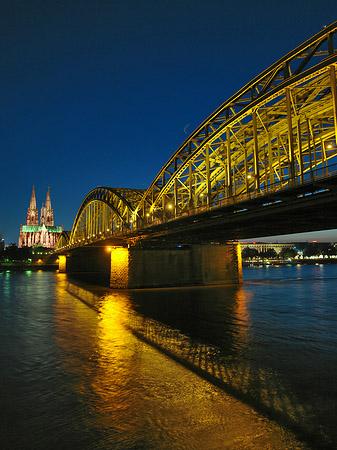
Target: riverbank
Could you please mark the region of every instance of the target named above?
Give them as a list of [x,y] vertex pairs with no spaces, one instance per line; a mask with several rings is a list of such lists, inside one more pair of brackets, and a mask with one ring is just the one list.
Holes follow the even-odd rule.
[[252,267],[267,266],[269,265],[277,267],[277,266],[294,265],[292,266],[299,265],[306,265],[329,264],[337,264],[337,258],[318,258],[310,259],[305,258],[303,259],[293,259],[281,260],[277,259],[273,260],[269,259],[270,260],[243,260],[242,263],[243,267]]
[[[264,266],[272,265],[273,266],[296,265],[306,265],[329,264],[337,264],[337,258],[309,258],[297,259],[270,259],[260,260],[262,259],[254,260],[243,260],[242,263],[243,267]],[[11,270],[16,271],[39,270],[58,270],[59,266],[58,263],[30,262],[24,261],[0,262],[0,271],[4,271]]]
[[0,272],[9,271],[27,271],[31,270],[33,271],[40,270],[44,270],[48,271],[53,270],[58,270],[59,267],[58,264],[53,264],[33,263],[29,263],[31,264],[21,261],[17,261],[15,262],[0,262]]

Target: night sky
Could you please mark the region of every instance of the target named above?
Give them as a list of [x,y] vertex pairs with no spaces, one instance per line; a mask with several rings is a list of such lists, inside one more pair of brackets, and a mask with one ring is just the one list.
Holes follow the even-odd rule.
[[[234,2],[213,0],[65,0],[2,0],[0,12],[0,87],[1,204],[0,233],[7,243],[18,242],[20,224],[25,223],[33,183],[35,187],[38,209],[45,200],[49,185],[55,222],[69,231],[83,199],[90,190],[98,186],[147,188],[161,168],[188,135],[221,104],[253,78],[281,57],[337,19],[337,0],[247,1]],[[329,234],[316,233],[307,238],[337,241],[337,231]]]

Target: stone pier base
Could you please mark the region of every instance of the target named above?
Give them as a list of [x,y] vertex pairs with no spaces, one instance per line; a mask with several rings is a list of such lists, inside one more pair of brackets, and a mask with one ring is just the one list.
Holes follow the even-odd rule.
[[156,249],[113,247],[111,251],[111,261],[110,288],[144,288],[186,286],[231,284],[242,282],[242,271],[240,246],[236,242],[222,245],[196,245],[164,249],[160,248]]
[[102,285],[109,286],[110,280],[110,254],[106,247],[103,246],[99,247],[91,247],[82,247],[73,249],[66,254],[68,255],[59,255],[59,272],[64,273],[71,274],[72,276],[84,281]]
[[59,258],[59,272],[62,273],[66,273],[67,269],[67,257],[64,255],[60,255]]

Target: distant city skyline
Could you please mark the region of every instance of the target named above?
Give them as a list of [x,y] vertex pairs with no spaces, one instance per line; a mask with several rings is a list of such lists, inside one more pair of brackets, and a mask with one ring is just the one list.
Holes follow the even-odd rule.
[[[316,1],[285,0],[282,5],[272,2],[251,2],[247,0],[234,4],[217,0],[171,0],[136,2],[129,0],[103,1],[81,0],[36,2],[32,1],[4,0],[0,18],[2,67],[0,73],[2,92],[0,98],[0,144],[2,151],[0,186],[1,198],[0,234],[7,244],[18,243],[20,225],[24,224],[33,183],[37,198],[44,198],[48,185],[52,196],[55,222],[70,230],[80,205],[87,194],[97,186],[123,187],[146,189],[166,162],[191,132],[226,100],[281,57],[337,19],[337,5],[335,0],[326,0],[324,8],[318,7]],[[307,240],[337,241],[337,231],[325,233],[306,233]],[[287,237],[274,237],[281,243]]]
[[316,231],[303,233],[299,233],[284,235],[270,236],[257,238],[253,238],[242,240],[242,242],[253,242],[278,243],[312,242],[329,242],[333,243],[337,242],[337,230],[327,230],[325,231]]

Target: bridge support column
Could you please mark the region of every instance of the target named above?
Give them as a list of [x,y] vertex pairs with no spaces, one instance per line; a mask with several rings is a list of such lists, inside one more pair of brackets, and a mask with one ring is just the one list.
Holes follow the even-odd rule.
[[91,282],[109,286],[110,276],[110,255],[105,246],[96,246],[92,247],[89,246],[85,247],[80,247],[69,250],[66,256],[61,254],[59,257],[59,272],[68,274],[79,279],[82,279],[87,282]]
[[131,261],[130,252],[128,248],[120,247],[115,247],[111,249],[111,259],[110,282],[110,287],[118,289],[123,289],[131,287],[130,284],[130,266]]
[[67,257],[64,255],[60,255],[59,258],[59,272],[62,273],[66,273],[67,265]]
[[111,250],[111,265],[110,288],[148,288],[182,286],[237,284],[242,282],[242,271],[240,246],[236,242],[220,245],[198,245],[169,248],[129,248],[118,247]]

